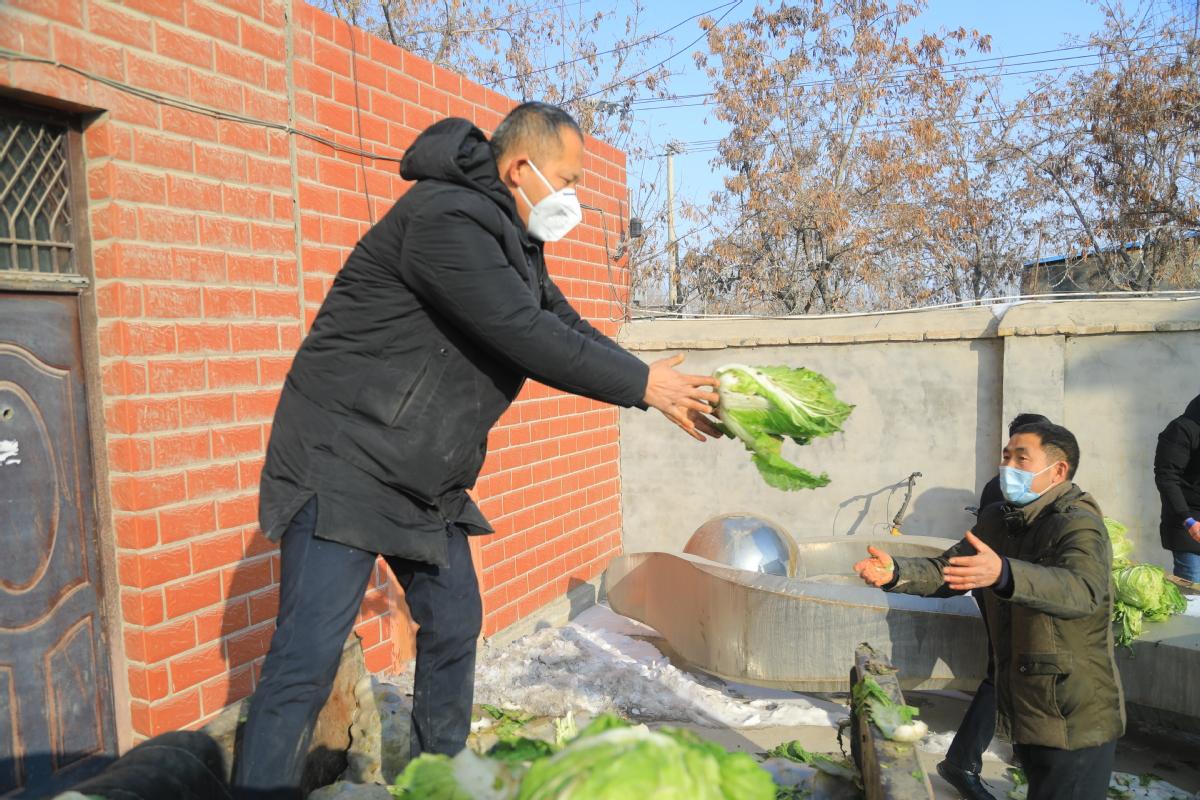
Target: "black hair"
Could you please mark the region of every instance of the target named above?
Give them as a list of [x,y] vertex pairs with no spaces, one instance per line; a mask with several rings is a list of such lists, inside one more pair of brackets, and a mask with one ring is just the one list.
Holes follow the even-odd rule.
[[1036,422],[1021,426],[1013,431],[1013,435],[1028,434],[1033,434],[1038,436],[1043,450],[1047,456],[1055,461],[1061,460],[1066,462],[1068,467],[1067,479],[1073,479],[1080,461],[1080,451],[1076,437],[1067,428],[1048,422]]
[[1038,423],[1051,423],[1050,419],[1040,414],[1032,413],[1018,413],[1009,424],[1008,429],[1010,438],[1018,428],[1026,425]]
[[541,157],[557,155],[562,151],[561,133],[564,128],[571,130],[582,139],[583,133],[575,119],[564,109],[547,103],[532,101],[517,105],[499,124],[490,140],[495,158],[498,162],[504,155],[522,145],[526,146],[534,156]]

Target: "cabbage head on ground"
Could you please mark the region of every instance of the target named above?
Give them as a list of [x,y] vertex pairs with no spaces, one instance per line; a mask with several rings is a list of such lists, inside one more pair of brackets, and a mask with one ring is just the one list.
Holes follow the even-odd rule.
[[658,800],[775,800],[775,781],[750,755],[730,752],[687,731],[667,728],[652,732],[643,725],[632,726],[612,715],[602,715],[564,744],[552,746],[553,753],[529,748],[530,760],[519,762],[510,758],[519,747],[512,742],[485,757],[466,749],[453,758],[425,755],[410,763],[390,790],[395,798],[429,798],[437,800],[620,800],[652,797]]

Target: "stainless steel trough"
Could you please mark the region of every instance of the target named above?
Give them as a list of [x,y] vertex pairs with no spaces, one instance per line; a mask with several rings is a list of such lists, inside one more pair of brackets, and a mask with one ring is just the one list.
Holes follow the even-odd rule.
[[[671,651],[697,669],[730,680],[799,691],[844,691],[857,644],[868,641],[899,670],[903,690],[952,688],[973,691],[985,675],[986,635],[973,598],[965,596],[941,599],[887,593],[865,586],[850,569],[872,543],[896,556],[934,556],[943,551],[950,541],[931,537],[905,536],[872,540],[850,537],[797,541],[794,578],[747,571],[685,553],[647,552],[618,557],[610,565],[605,578],[609,604],[617,612],[647,624],[661,635]],[[1200,617],[1178,616],[1162,623],[1148,623],[1130,652],[1118,647],[1118,661],[1127,702],[1147,721],[1200,733]]]
[[868,640],[881,655],[900,670],[902,689],[975,689],[986,670],[986,633],[971,597],[936,599],[886,593],[866,586],[850,571],[853,563],[864,557],[867,544],[875,544],[898,556],[935,556],[944,550],[949,540],[928,537],[906,536],[884,540],[849,538],[800,540],[797,544],[795,576],[790,578],[738,569],[689,554],[652,552],[617,557],[609,566],[606,582],[609,604],[617,612],[643,622],[658,631],[673,651],[696,668],[722,678],[799,691],[844,691],[857,644]]

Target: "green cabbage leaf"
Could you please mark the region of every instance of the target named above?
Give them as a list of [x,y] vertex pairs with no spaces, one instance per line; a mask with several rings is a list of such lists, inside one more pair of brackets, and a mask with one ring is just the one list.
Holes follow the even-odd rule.
[[739,440],[753,455],[753,462],[768,485],[781,490],[813,489],[827,485],[830,479],[826,473],[815,474],[786,460],[781,453],[785,437],[803,446],[813,439],[838,433],[854,407],[837,399],[833,383],[819,373],[805,368],[773,367],[754,367],[731,363],[717,369],[713,374],[719,381],[718,393],[721,398],[715,412],[726,435]]
[[1104,523],[1112,545],[1112,565],[1114,570],[1128,566],[1133,563],[1131,558],[1133,547],[1127,535],[1127,527],[1111,517],[1104,517]]
[[1133,641],[1143,632],[1145,622],[1160,622],[1187,610],[1187,603],[1178,586],[1167,578],[1163,569],[1155,565],[1135,563],[1129,559],[1133,548],[1126,535],[1127,528],[1117,521],[1106,517],[1104,521],[1113,547],[1113,585],[1115,589],[1113,615],[1116,643],[1130,649]]
[[643,725],[632,726],[612,714],[600,715],[577,733],[573,717],[556,724],[556,744],[539,742],[514,736],[497,744],[485,758],[466,748],[452,759],[441,755],[423,755],[411,762],[389,790],[395,798],[439,800],[619,800],[644,797],[659,800],[775,800],[775,784],[771,775],[746,753],[731,753],[689,731],[669,728],[651,731]]
[[863,676],[862,680],[854,685],[852,692],[852,702],[855,709],[865,705],[868,717],[886,738],[900,742],[918,742],[928,733],[928,726],[922,721],[915,719],[919,712],[917,708],[893,701],[874,678],[868,674]]

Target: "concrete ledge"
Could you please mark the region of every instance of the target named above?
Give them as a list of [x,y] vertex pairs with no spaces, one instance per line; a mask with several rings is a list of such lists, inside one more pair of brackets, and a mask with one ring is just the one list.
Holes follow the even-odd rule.
[[1127,299],[1115,298],[1059,302],[1022,302],[1015,305],[921,310],[908,312],[798,318],[722,318],[637,320],[624,326],[618,341],[634,352],[821,345],[838,345],[880,342],[952,341],[1019,336],[1084,336],[1117,333],[1171,332],[1200,330],[1200,299]]
[[1024,303],[1012,307],[1004,314],[998,329],[998,336],[1063,335],[1083,336],[1116,333],[1139,333],[1200,330],[1200,299],[1136,299],[1106,298],[1081,301]]

